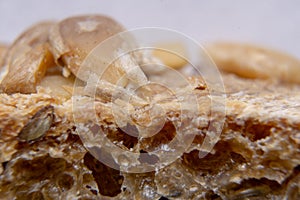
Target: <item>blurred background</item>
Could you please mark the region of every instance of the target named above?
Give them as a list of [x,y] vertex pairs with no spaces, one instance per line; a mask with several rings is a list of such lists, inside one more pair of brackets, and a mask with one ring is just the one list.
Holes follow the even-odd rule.
[[231,0],[222,1],[214,0],[207,1],[201,0],[153,0],[149,1],[143,0],[111,0],[109,1],[99,0],[13,0],[0,0],[0,42],[10,43],[26,28],[34,23],[43,20],[58,20],[69,16],[81,14],[96,13],[105,14],[110,16],[120,22],[129,29],[144,27],[160,27],[173,29],[183,33],[193,38],[203,44],[213,41],[239,41],[258,44],[284,51],[300,58],[300,1],[294,0],[262,0],[243,1]]

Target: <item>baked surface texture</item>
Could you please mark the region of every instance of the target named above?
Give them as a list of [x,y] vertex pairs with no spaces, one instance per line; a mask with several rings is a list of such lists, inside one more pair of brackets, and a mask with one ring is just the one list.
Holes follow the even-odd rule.
[[[77,32],[70,38],[61,33],[72,34],[79,22],[85,36],[101,35],[99,43],[107,36],[97,28],[97,22],[101,24],[100,28],[108,28],[110,23],[116,24],[115,20],[102,16],[81,16],[55,23],[42,24],[42,31],[35,35],[29,34],[31,30],[41,29],[36,26],[32,27],[19,38],[7,51],[9,56],[0,62],[5,64],[0,68],[8,70],[0,86],[0,199],[76,199],[80,200],[97,199],[221,199],[239,200],[244,199],[300,199],[300,86],[297,78],[289,81],[290,74],[283,78],[279,76],[246,76],[242,69],[243,62],[236,62],[238,67],[232,69],[226,61],[220,60],[225,92],[211,91],[201,77],[191,75],[187,78],[190,87],[176,89],[178,96],[167,94],[165,89],[157,86],[145,88],[138,94],[132,94],[130,101],[124,103],[121,98],[129,94],[125,87],[114,85],[124,74],[130,75],[126,64],[140,59],[140,54],[129,56],[115,64],[107,74],[104,81],[97,83],[90,77],[82,76],[79,72],[80,65],[95,44],[84,42],[85,38]],[[178,134],[175,125],[181,123],[186,124],[183,134],[193,133],[192,143],[169,165],[145,173],[132,173],[105,164],[94,157],[91,149],[109,160],[115,161],[114,152],[101,152],[95,145],[105,137],[118,148],[133,153],[146,153],[146,157],[139,157],[140,163],[163,161],[148,152],[170,148],[169,144]],[[165,121],[161,128],[156,134],[146,137],[139,137],[139,125],[148,123],[152,119],[145,113],[152,112],[155,107],[142,97],[150,94],[164,111]],[[126,127],[135,134],[125,133],[116,118],[124,120],[124,108],[133,108],[132,120],[136,123]],[[197,109],[182,115],[181,99],[190,99],[193,95],[197,100]],[[225,104],[225,113],[218,109],[212,114],[211,106],[214,93],[227,97],[219,99],[219,104]],[[138,68],[132,79],[142,74],[139,80],[152,75],[150,69],[144,76],[142,69]],[[216,143],[208,150],[204,144],[207,137]],[[121,25],[115,25],[115,29],[111,29],[107,37],[123,29]],[[93,141],[89,144],[81,142],[92,133]],[[224,121],[223,126],[209,129],[212,122],[220,123]],[[169,78],[162,73],[161,76],[156,70],[155,78]],[[153,119],[160,119],[161,112],[154,112]],[[218,54],[223,55],[222,48],[214,47]],[[241,58],[234,54],[229,61]],[[294,61],[291,69],[295,72],[297,67]],[[114,92],[119,95],[120,99],[114,99]],[[252,72],[251,65],[246,65],[248,71]],[[205,157],[198,156],[204,152],[208,153]],[[220,136],[214,134],[221,130]],[[116,105],[113,114],[111,108]],[[25,48],[19,44],[27,44]],[[268,54],[270,58],[276,54]],[[15,73],[22,71],[13,78]],[[93,19],[92,24],[87,19]]]
[[[0,100],[1,158],[0,196],[9,199],[18,198],[73,199],[90,199],[103,198],[109,196],[119,199],[158,199],[162,196],[172,199],[242,199],[246,197],[254,199],[267,199],[288,197],[292,199],[297,199],[299,195],[299,173],[300,155],[299,150],[300,104],[300,87],[296,85],[285,85],[264,80],[250,80],[241,78],[225,73],[223,77],[227,93],[226,121],[221,135],[212,152],[202,159],[198,158],[198,148],[185,153],[173,163],[159,171],[140,174],[132,174],[124,173],[109,167],[96,160],[83,146],[72,120],[72,103],[71,99],[64,101],[42,90],[35,94],[18,94],[8,95],[2,92]],[[20,139],[20,133],[24,127],[37,112],[46,112],[40,109],[53,106],[54,118],[48,131],[37,139],[28,141]],[[125,147],[133,147],[140,143],[155,146],[159,146],[167,142],[166,138],[171,137],[175,132],[168,121],[163,129],[163,134],[157,134],[155,140],[139,141],[126,135],[115,125],[110,125],[110,140],[118,142],[122,141]],[[205,123],[200,127],[194,126],[201,130],[192,143],[201,145],[206,126]],[[98,109],[105,113],[105,103],[99,102]],[[204,109],[201,117],[207,117]],[[202,103],[210,102],[203,97]],[[107,114],[107,120],[113,120]],[[198,93],[205,94],[205,89]],[[87,115],[82,117],[88,119]]]

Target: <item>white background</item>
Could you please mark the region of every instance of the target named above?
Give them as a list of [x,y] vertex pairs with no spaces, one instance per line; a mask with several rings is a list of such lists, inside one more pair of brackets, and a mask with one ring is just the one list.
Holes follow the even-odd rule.
[[181,0],[153,0],[149,1],[143,0],[110,0],[110,1],[98,0],[0,0],[0,42],[10,43],[27,27],[38,21],[51,19],[58,20],[73,15],[80,14],[97,13],[106,14],[116,19],[129,29],[134,28],[151,26],[169,28],[182,32],[202,43],[218,40],[233,40],[261,44],[281,50],[292,54],[300,58],[300,1],[294,0],[255,0],[249,1],[227,0],[193,0],[187,1]]

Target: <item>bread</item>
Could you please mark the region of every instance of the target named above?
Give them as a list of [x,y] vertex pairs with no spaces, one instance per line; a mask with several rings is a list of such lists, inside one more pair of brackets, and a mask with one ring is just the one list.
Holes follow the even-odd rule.
[[[90,78],[85,85],[84,81],[74,84],[74,92],[72,89],[77,70],[73,71],[67,63],[62,65],[69,68],[72,74],[68,77],[64,76],[60,68],[53,72],[51,66],[40,81],[36,83],[34,92],[19,93],[19,90],[12,90],[8,93],[4,91],[0,95],[0,198],[7,199],[161,199],[300,199],[300,193],[300,134],[300,86],[293,83],[282,83],[280,79],[248,79],[226,72],[222,74],[226,96],[226,103],[221,98],[219,104],[226,104],[226,118],[218,108],[213,116],[210,107],[212,103],[208,87],[201,77],[193,76],[188,78],[191,88],[181,88],[179,97],[183,99],[191,98],[191,94],[197,97],[198,108],[188,115],[184,115],[177,99],[159,86],[149,87],[132,96],[129,102],[113,101],[115,92],[122,97],[128,95],[128,91],[122,87],[117,87],[112,83],[104,81],[97,85],[95,96],[90,95],[89,84],[95,84]],[[195,137],[181,155],[168,165],[141,173],[132,173],[128,170],[108,165],[94,157],[95,153],[115,163],[121,162],[115,159],[114,150],[107,152],[101,151],[93,146],[107,138],[120,149],[130,153],[144,153],[139,162],[156,162],[162,158],[150,153],[158,149],[172,150],[169,144],[178,134],[175,127],[179,121],[186,124],[184,134],[193,133]],[[147,103],[142,96],[150,93],[164,110],[166,117],[162,128],[157,134],[146,137],[136,137],[142,125],[148,122]],[[134,111],[135,125],[128,127],[133,135],[125,133],[120,124],[125,108],[141,108]],[[211,123],[217,123],[224,121],[224,125],[219,137],[208,131]],[[204,144],[206,137],[216,141],[212,149],[207,149]],[[153,112],[154,119],[160,119],[160,112]],[[87,146],[86,139],[89,135],[93,138]],[[114,109],[112,102],[120,103]],[[199,153],[205,153],[204,157],[199,157]]]

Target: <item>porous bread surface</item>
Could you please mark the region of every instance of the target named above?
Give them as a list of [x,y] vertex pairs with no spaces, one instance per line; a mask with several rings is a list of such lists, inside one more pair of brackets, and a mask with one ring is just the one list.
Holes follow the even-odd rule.
[[[194,93],[198,96],[199,111],[190,127],[198,131],[190,149],[174,162],[166,167],[153,172],[138,174],[131,174],[113,169],[97,160],[85,149],[76,131],[76,126],[73,120],[72,98],[63,101],[57,96],[50,93],[45,88],[40,88],[36,94],[18,94],[8,95],[4,93],[0,94],[0,140],[1,154],[0,197],[6,199],[109,199],[158,199],[163,196],[170,199],[241,199],[245,198],[258,199],[281,199],[285,197],[296,200],[299,196],[300,131],[300,89],[299,85],[283,84],[275,81],[243,79],[230,74],[224,74],[223,78],[226,90],[226,117],[224,127],[221,135],[213,149],[206,157],[200,159],[198,155],[207,130],[209,115],[209,98],[207,89],[194,89]],[[118,128],[110,111],[110,104],[100,99],[95,102],[96,113],[99,117],[99,123],[109,131],[108,138],[127,149],[132,148],[136,151],[154,149],[168,143],[175,133],[172,124],[176,119],[175,113],[180,109],[173,106],[172,102],[165,103],[164,107],[170,115],[162,131],[148,140],[138,140],[134,137],[128,135]],[[54,117],[51,128],[39,139],[31,141],[21,141],[18,135],[36,112],[49,105],[54,107]],[[82,124],[89,124],[89,110],[95,109],[92,105],[84,104],[81,120]],[[82,103],[91,97],[81,96]],[[193,77],[201,82],[201,78]]]
[[[8,73],[1,84],[0,103],[0,199],[173,199],[300,199],[300,86],[292,83],[298,83],[298,61],[281,53],[251,46],[237,45],[214,46],[212,54],[220,69],[234,74],[223,73],[222,77],[225,85],[225,92],[212,89],[198,76],[185,77],[190,86],[183,86],[159,66],[161,62],[156,58],[146,56],[142,51],[120,57],[104,73],[104,78],[100,82],[92,61],[86,71],[79,70],[89,53],[97,44],[113,34],[123,30],[122,26],[112,19],[99,15],[87,15],[69,18],[58,23],[40,24],[29,29],[17,39],[8,52]],[[166,166],[145,173],[130,173],[97,160],[93,155],[97,154],[114,164],[120,161],[116,159],[117,152],[114,148],[107,152],[100,150],[96,145],[104,140],[105,136],[113,145],[124,151],[139,154],[138,163],[164,162],[165,156],[159,157],[155,152],[161,149],[171,152],[184,149],[183,153],[176,157],[172,154],[174,161]],[[147,78],[158,79],[175,90],[176,96],[161,86],[155,85],[144,87],[133,94],[127,86],[134,83],[145,83]],[[142,127],[150,122],[154,127],[165,119],[162,128],[155,135],[148,135],[148,131],[140,131]],[[173,140],[193,136],[191,144],[184,140],[174,149],[170,144]],[[116,86],[116,82],[124,75],[129,79]],[[184,131],[178,131],[178,125],[184,125]],[[184,63],[173,65],[185,68]],[[141,67],[149,62],[155,65]],[[208,142],[216,144],[209,148]],[[226,110],[221,110],[224,103]],[[127,108],[131,115],[126,115]],[[197,101],[191,103],[195,96]],[[208,154],[202,158],[203,152]],[[269,70],[263,71],[262,66]],[[130,117],[132,121],[125,121]]]

